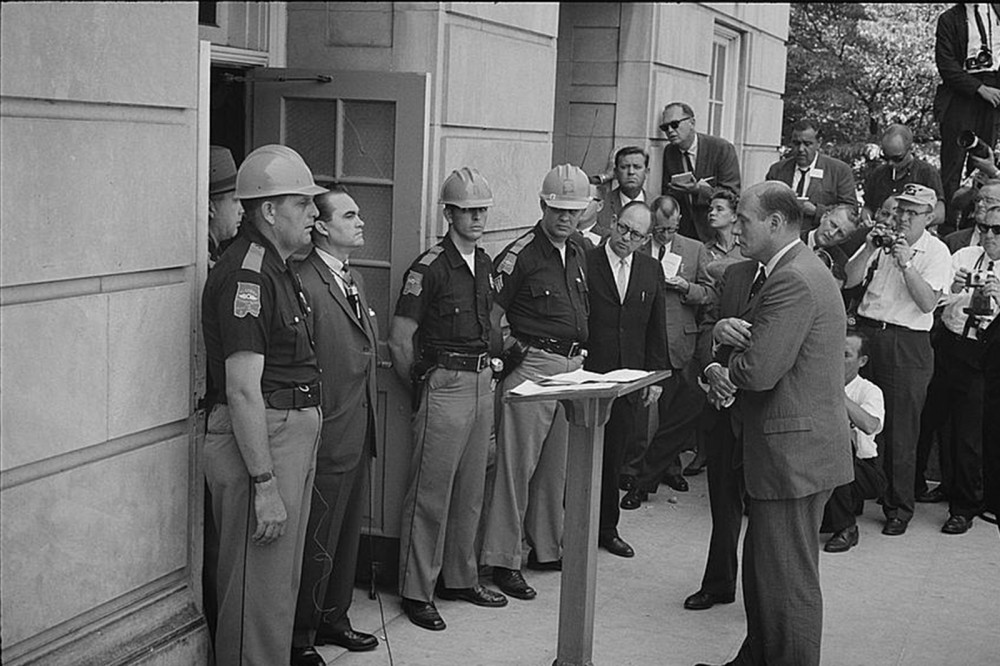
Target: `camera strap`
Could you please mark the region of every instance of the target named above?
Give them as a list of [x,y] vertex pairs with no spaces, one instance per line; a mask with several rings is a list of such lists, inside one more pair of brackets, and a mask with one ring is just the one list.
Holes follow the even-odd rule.
[[979,5],[977,4],[973,6],[973,11],[981,41],[980,52],[985,51],[992,52],[992,19],[990,25],[989,35],[987,35],[987,31],[979,11]]

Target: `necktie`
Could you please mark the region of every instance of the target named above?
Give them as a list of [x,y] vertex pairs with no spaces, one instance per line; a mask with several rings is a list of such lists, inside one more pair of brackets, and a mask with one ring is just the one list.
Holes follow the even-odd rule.
[[663,257],[664,258],[666,251],[665,245],[660,244],[658,251],[658,257],[657,255],[658,261],[662,261]]
[[691,157],[691,153],[688,151],[684,151],[683,156],[686,169],[688,171],[694,176],[694,170],[693,161]]
[[805,186],[809,169],[799,169],[800,177],[799,181],[796,188],[796,195],[800,197],[804,196]]
[[755,295],[759,292],[765,281],[766,277],[764,266],[762,265],[759,269],[756,277],[751,287],[748,298],[748,301],[753,299]]
[[362,316],[359,293],[353,278],[350,272],[350,268],[346,262],[343,264],[342,275],[346,297],[352,307],[357,318],[361,320]]
[[624,304],[625,297],[627,290],[627,284],[626,263],[624,259],[621,259],[618,266],[616,280],[617,289],[620,297],[620,302]]

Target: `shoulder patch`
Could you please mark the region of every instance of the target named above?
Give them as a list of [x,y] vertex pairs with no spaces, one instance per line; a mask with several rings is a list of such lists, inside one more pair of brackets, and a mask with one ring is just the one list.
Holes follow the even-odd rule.
[[431,265],[445,249],[440,245],[436,245],[429,249],[419,261],[419,264],[427,266]]
[[519,254],[524,248],[528,244],[533,241],[535,236],[533,231],[526,234],[515,242],[510,248],[509,252],[515,254]]
[[[258,243],[252,242],[249,247],[245,255],[241,268],[255,272],[260,273],[265,252],[265,248]],[[246,283],[240,283],[241,285]]]
[[259,317],[261,306],[261,298],[260,285],[246,282],[238,282],[234,303],[233,313],[236,318],[245,318],[248,314],[254,317]]
[[402,292],[402,295],[412,295],[418,298],[422,292],[422,286],[423,274],[413,270],[409,270]]
[[529,232],[513,243],[507,251],[497,270],[502,273],[511,274],[515,266],[519,254],[530,242],[534,240],[534,232]]

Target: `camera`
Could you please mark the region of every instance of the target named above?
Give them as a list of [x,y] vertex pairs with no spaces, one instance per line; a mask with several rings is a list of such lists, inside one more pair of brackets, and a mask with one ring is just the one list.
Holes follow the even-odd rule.
[[977,55],[966,59],[964,64],[966,70],[988,69],[993,67],[993,62],[992,51],[986,47],[982,47]]
[[904,234],[895,231],[886,227],[877,225],[872,230],[870,235],[873,245],[878,248],[882,248],[886,252],[890,252],[897,241],[904,238]]
[[966,277],[966,288],[978,288],[984,285],[988,276],[988,273],[984,271],[975,271],[969,273]]
[[989,155],[989,146],[979,138],[976,134],[968,130],[961,132],[957,140],[958,145],[965,150],[971,155],[981,158],[987,158]]

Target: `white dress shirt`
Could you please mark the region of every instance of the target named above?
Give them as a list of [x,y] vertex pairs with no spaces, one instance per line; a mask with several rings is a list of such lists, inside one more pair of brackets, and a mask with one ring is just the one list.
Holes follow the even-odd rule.
[[321,260],[326,264],[336,278],[335,281],[346,297],[347,295],[346,286],[344,282],[344,263],[332,255],[317,247],[316,251]]
[[620,302],[624,302],[631,271],[632,252],[623,259],[618,256],[611,248],[610,243],[604,245],[605,252],[609,262],[613,278],[618,285],[620,271],[624,271],[624,289],[619,289]]
[[884,397],[881,389],[870,381],[858,375],[845,385],[845,395],[856,403],[866,412],[879,420],[879,425],[875,432],[869,434],[858,428],[853,428],[856,437],[855,441],[857,446],[856,457],[862,459],[873,458],[877,456],[877,445],[874,438],[883,430],[885,416]]
[[[957,335],[963,336],[968,315],[963,309],[969,306],[973,292],[972,288],[967,287],[958,293],[952,293],[950,287],[946,292],[942,300],[944,307],[942,314],[942,322],[949,330]],[[987,256],[982,246],[960,248],[952,257],[952,267],[955,272],[963,268],[972,273],[979,271],[987,274],[992,264],[992,275],[1000,275],[1000,260],[994,261]],[[983,329],[996,317],[996,304],[994,304],[994,315],[980,318],[979,327]],[[972,337],[972,330],[966,337]]]

